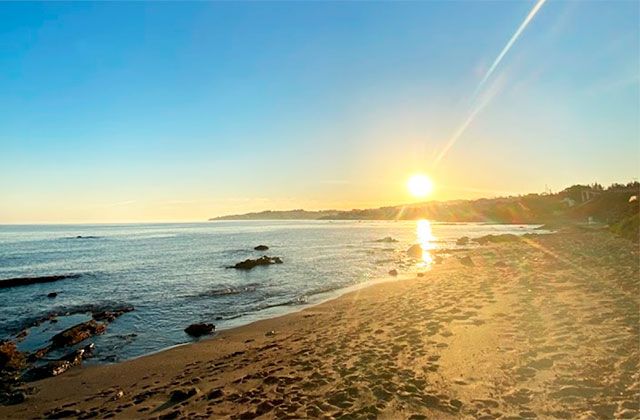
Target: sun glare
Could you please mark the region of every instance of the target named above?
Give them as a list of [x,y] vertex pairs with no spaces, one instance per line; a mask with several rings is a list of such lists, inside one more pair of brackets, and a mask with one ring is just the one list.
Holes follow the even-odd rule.
[[433,191],[433,183],[431,179],[427,176],[422,174],[416,174],[409,178],[407,183],[407,187],[412,196],[419,198],[423,198],[429,196]]

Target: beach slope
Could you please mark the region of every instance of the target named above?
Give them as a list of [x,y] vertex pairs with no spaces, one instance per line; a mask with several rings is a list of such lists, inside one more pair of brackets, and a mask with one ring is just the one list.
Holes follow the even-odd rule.
[[121,417],[204,418],[209,417],[264,418],[338,417],[353,418],[442,418],[477,417],[638,418],[640,393],[640,300],[639,257],[637,245],[602,231],[570,231],[530,237],[518,241],[485,245],[464,253],[471,260],[452,255],[423,277],[374,285],[297,313],[219,333],[215,338],[118,364],[74,369],[61,376],[33,383],[36,392],[23,404],[0,407],[0,418],[21,418],[56,416],[90,418]]

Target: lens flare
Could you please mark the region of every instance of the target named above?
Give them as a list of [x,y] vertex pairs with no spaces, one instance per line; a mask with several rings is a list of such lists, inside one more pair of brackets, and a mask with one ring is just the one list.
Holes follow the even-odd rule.
[[407,187],[412,196],[419,198],[424,198],[432,193],[434,188],[432,180],[428,176],[421,174],[417,174],[408,179]]

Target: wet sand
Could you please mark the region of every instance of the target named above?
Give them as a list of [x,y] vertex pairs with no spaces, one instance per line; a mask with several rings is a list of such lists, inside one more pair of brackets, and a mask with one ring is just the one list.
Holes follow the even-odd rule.
[[[639,254],[637,245],[604,232],[571,231],[509,243],[489,244],[449,258],[422,277],[374,285],[300,312],[223,332],[213,338],[119,364],[74,369],[63,375],[30,384],[37,390],[24,404],[0,407],[1,418],[24,418],[63,415],[82,418],[141,417],[190,418],[226,417],[243,418],[427,418],[638,418],[640,414],[640,302]],[[458,257],[469,255],[475,266],[464,265]]]

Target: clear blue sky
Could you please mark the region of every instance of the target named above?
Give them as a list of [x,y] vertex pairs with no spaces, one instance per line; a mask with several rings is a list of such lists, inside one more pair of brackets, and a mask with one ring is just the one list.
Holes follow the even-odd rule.
[[436,167],[435,158],[474,108],[473,95],[486,71],[535,3],[531,1],[388,2],[104,3],[0,3],[0,223],[27,222],[199,219],[221,214],[262,209],[370,207],[411,201],[403,185],[406,178],[417,171],[430,174],[437,187],[434,199],[465,198],[563,188],[573,183],[627,181],[639,174],[639,7],[637,1],[547,1],[491,76],[482,95],[488,101]]

